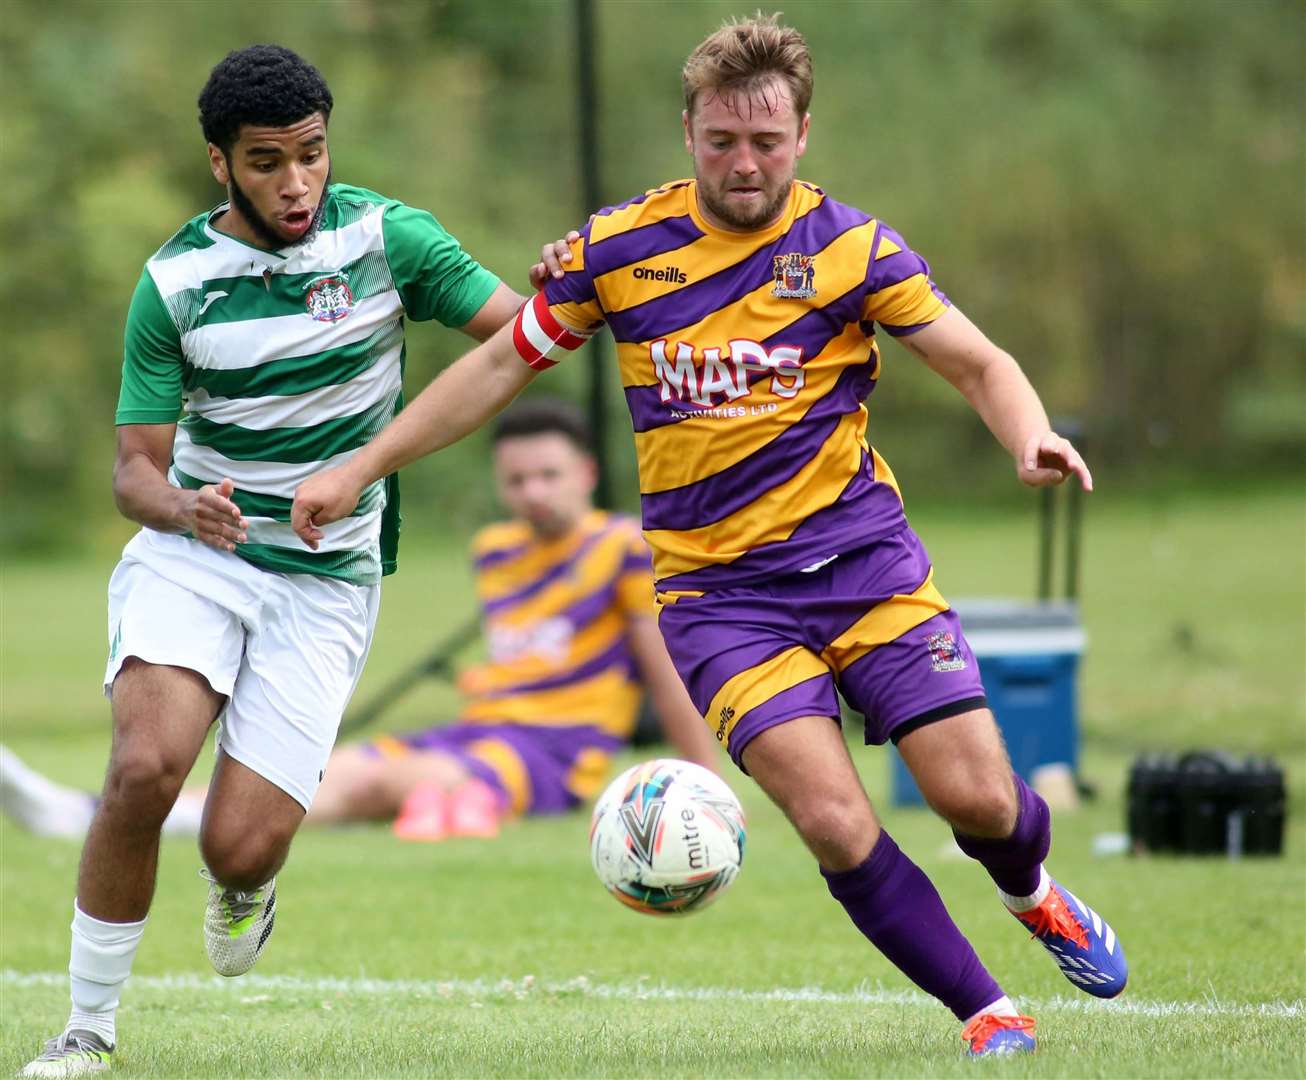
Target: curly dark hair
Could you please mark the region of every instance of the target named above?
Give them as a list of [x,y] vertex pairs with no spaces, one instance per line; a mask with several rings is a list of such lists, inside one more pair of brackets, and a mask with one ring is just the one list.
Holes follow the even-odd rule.
[[492,441],[495,445],[505,439],[555,433],[564,436],[578,449],[587,453],[592,452],[590,431],[583,414],[574,404],[559,398],[541,396],[519,400],[498,418],[492,432]]
[[326,82],[318,70],[291,50],[278,45],[260,44],[233,51],[214,67],[198,99],[199,117],[205,139],[229,153],[244,123],[272,127],[285,127],[320,111],[328,121],[334,101]]

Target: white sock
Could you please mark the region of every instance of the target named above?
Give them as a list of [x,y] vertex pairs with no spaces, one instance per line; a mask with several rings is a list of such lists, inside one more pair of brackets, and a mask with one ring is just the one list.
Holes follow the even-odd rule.
[[89,793],[57,784],[32,769],[6,748],[0,746],[0,807],[30,831],[43,836],[80,837],[86,834],[95,811],[96,799]]
[[1045,868],[1041,866],[1039,886],[1033,895],[1025,897],[1016,897],[999,890],[999,894],[1003,902],[1011,911],[1019,913],[1031,910],[1041,904],[1046,897],[1050,889],[1050,878]]
[[966,1021],[963,1028],[979,1017],[988,1014],[992,1014],[1000,1016],[1016,1016],[1020,1015],[1018,1011],[1008,997],[1005,995],[980,1010]]
[[116,1043],[115,1015],[122,987],[129,975],[136,950],[143,934],[145,920],[127,923],[108,923],[86,915],[75,900],[69,970],[70,974],[72,1008],[66,1030],[73,1029],[90,1031],[98,1035],[111,1047]]
[[183,790],[163,824],[161,832],[165,835],[174,835],[195,836],[199,835],[205,801],[206,792]]

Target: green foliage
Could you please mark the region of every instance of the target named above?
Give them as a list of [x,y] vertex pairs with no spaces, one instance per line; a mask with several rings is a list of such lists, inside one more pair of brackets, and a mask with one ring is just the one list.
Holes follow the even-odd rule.
[[[809,36],[816,62],[813,137],[802,173],[839,198],[887,218],[932,260],[940,286],[1027,367],[1053,412],[1083,417],[1093,458],[1140,479],[1177,465],[1234,470],[1297,463],[1306,444],[1306,346],[1303,86],[1298,69],[1306,38],[1302,6],[1273,0],[965,4],[794,0],[785,14]],[[0,547],[77,543],[67,523],[111,515],[107,479],[125,307],[142,263],[181,222],[221,197],[207,172],[193,104],[209,68],[229,49],[268,39],[299,49],[326,73],[337,99],[331,137],[336,176],[432,209],[475,255],[521,290],[537,246],[584,219],[577,175],[573,6],[546,0],[172,3],[167,0],[9,0],[0,27],[0,156],[5,186],[0,225],[14,280],[0,298],[8,386],[0,407],[0,485],[24,507],[0,522]],[[604,188],[613,202],[689,169],[679,133],[679,67],[689,48],[740,4],[601,0],[597,6]],[[951,465],[985,447],[983,475],[996,476],[989,438],[953,392],[890,346],[871,426],[907,489],[938,496],[977,490],[977,471]],[[409,471],[412,499],[437,501],[464,530],[490,513],[483,483],[485,441],[475,439]],[[413,390],[467,346],[462,336],[415,326],[409,339]],[[616,376],[606,379],[614,417],[608,455],[628,503],[634,475]],[[547,388],[580,396],[585,374],[579,363],[544,380]]]

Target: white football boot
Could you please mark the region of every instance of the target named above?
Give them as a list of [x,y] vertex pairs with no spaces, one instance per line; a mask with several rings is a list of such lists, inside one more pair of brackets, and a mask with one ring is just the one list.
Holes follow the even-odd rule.
[[227,888],[218,883],[206,869],[199,872],[209,883],[209,892],[204,921],[204,932],[206,952],[213,967],[221,976],[232,977],[242,975],[254,965],[272,932],[275,918],[275,877],[257,889],[245,891]]
[[17,1075],[26,1078],[62,1078],[84,1076],[109,1070],[113,1047],[106,1044],[100,1036],[88,1031],[78,1030],[67,1030],[59,1036],[48,1041],[42,1053],[23,1068]]

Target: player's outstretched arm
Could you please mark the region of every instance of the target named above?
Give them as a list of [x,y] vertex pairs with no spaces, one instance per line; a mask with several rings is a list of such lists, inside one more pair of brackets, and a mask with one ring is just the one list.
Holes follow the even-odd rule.
[[1040,398],[1013,357],[991,342],[960,310],[951,307],[939,319],[919,330],[898,340],[962,393],[993,433],[1013,456],[1019,480],[1031,486],[1053,486],[1074,475],[1086,491],[1093,489],[1090,471],[1071,442],[1053,432]]
[[117,449],[113,478],[115,504],[124,517],[157,531],[176,534],[189,533],[198,540],[220,550],[234,551],[236,543],[245,543],[247,524],[233,499],[234,485],[230,478],[224,478],[219,484],[203,486],[197,490],[184,489],[170,483],[167,478],[176,424],[123,424],[117,428]]
[[487,341],[501,328],[512,321],[526,299],[501,282],[491,295],[470,319],[458,329],[479,343]]
[[[486,341],[505,324],[513,320],[526,299],[501,283],[469,321],[458,329],[480,342]],[[563,278],[566,264],[572,261],[571,244],[580,238],[580,234],[573,229],[566,236],[542,247],[541,260],[530,267],[528,274],[532,290],[541,290],[550,280]]]
[[291,514],[292,528],[309,547],[315,550],[323,535],[318,527],[349,516],[365,487],[419,458],[450,445],[474,431],[509,404],[536,374],[520,357],[513,343],[513,326],[511,322],[441,373],[376,437],[344,464],[310,477],[296,489]]
[[635,616],[630,619],[627,633],[633,655],[660,722],[663,732],[682,758],[717,772],[718,750],[704,720],[697,711],[671,661],[655,618],[651,616]]

